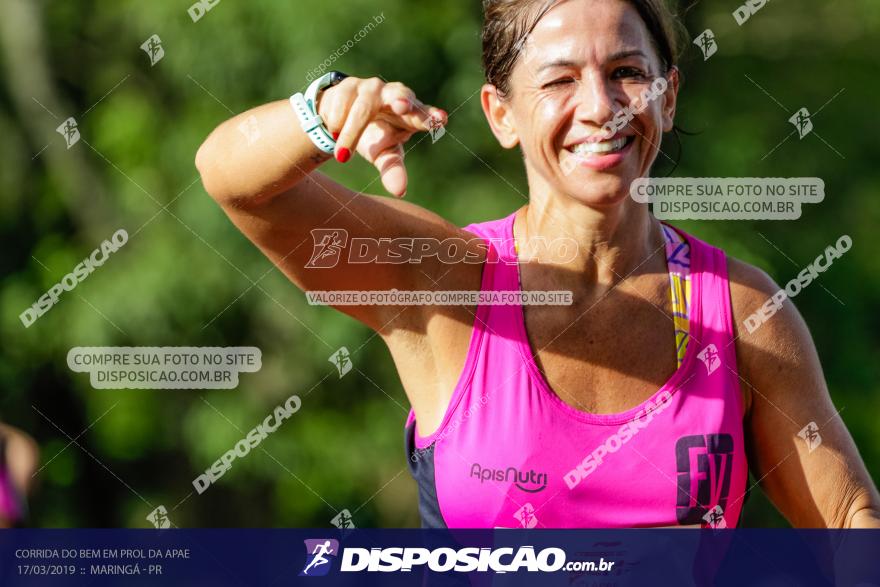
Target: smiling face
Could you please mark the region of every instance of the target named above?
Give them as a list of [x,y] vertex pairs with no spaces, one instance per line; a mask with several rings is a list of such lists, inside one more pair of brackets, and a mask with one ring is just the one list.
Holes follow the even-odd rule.
[[510,93],[502,98],[495,87],[487,84],[483,89],[483,107],[495,135],[504,147],[522,146],[532,190],[566,194],[580,202],[595,206],[618,204],[627,197],[630,184],[637,178],[646,176],[659,151],[662,133],[672,129],[678,83],[677,69],[665,72],[645,24],[634,7],[624,0],[565,0],[552,8],[539,20],[526,41],[510,77]]

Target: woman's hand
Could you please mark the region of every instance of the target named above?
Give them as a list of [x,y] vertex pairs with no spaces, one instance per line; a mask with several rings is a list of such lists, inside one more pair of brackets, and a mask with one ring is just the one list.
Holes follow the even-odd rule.
[[[305,291],[401,290],[416,291],[436,289],[471,290],[480,288],[482,266],[477,263],[455,264],[454,269],[434,255],[417,263],[349,262],[349,252],[356,239],[423,238],[442,242],[452,237],[467,243],[470,259],[483,259],[486,251],[480,240],[431,211],[414,204],[369,193],[364,185],[355,191],[331,179],[317,169],[330,158],[306,135],[288,99],[283,99],[249,109],[220,124],[202,144],[195,159],[206,189],[237,227],[297,286]],[[355,150],[380,170],[382,182],[389,193],[402,197],[408,186],[403,160],[403,144],[414,135],[447,123],[447,113],[418,101],[412,90],[400,83],[385,83],[377,79],[348,78],[319,94],[316,109],[337,141],[336,156],[347,161]],[[400,306],[368,304],[361,306],[341,306],[337,308],[384,335],[405,337],[406,344],[413,344],[413,332],[423,341],[435,307],[423,306],[402,312]],[[311,256],[325,248],[314,229],[347,234],[347,245],[332,248],[338,256],[331,266],[317,265]],[[473,321],[472,308],[442,309],[445,317],[457,311],[464,325]],[[436,405],[437,398],[427,391],[428,400],[410,399],[419,414],[423,405]],[[257,140],[249,140],[241,130],[244,124],[259,131]]]
[[344,163],[349,159],[353,148],[379,170],[383,184],[388,192],[401,198],[406,192],[407,184],[403,145],[417,132],[425,132],[447,123],[447,114],[441,109],[423,104],[411,89],[399,82],[385,82],[378,78],[363,78],[348,77],[337,85],[324,91],[319,97],[317,110],[328,130],[336,137],[338,133],[335,155],[337,160]]

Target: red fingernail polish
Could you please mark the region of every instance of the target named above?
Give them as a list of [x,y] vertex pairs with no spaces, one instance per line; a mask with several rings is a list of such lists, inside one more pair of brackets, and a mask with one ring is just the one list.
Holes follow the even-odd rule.
[[339,132],[333,132],[332,135],[333,139],[336,140],[337,140],[340,134]]
[[349,149],[344,147],[336,150],[336,158],[338,162],[343,163],[347,162],[351,158],[351,153]]

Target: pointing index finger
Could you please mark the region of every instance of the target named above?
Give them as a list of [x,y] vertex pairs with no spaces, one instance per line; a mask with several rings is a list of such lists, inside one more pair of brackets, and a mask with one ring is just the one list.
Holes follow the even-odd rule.
[[[429,131],[438,125],[442,126],[446,124],[448,117],[444,110],[422,103],[409,88],[402,86],[402,88],[387,88],[387,91],[383,92],[384,116],[388,121],[398,127],[412,131]],[[432,117],[435,122],[431,122]]]

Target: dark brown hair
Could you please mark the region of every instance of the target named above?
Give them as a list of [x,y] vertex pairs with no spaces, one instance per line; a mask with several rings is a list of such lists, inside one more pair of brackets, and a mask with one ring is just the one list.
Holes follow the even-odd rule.
[[[564,0],[483,0],[484,17],[482,31],[482,62],[487,82],[495,86],[503,98],[510,92],[510,77],[526,39],[543,16],[553,7]],[[683,25],[665,0],[626,0],[637,10],[651,35],[652,43],[661,61],[664,73],[677,64],[685,33]]]

